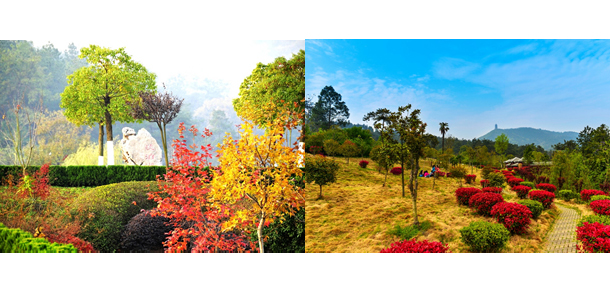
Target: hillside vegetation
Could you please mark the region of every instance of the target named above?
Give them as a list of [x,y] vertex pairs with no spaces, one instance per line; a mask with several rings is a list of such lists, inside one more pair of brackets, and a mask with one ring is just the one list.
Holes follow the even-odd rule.
[[479,140],[487,139],[493,141],[499,136],[504,133],[509,139],[510,143],[521,145],[533,144],[538,145],[549,151],[552,145],[566,141],[574,140],[578,137],[578,133],[569,131],[563,132],[557,132],[546,130],[530,128],[531,127],[520,127],[522,128],[504,129],[495,129],[480,137]]

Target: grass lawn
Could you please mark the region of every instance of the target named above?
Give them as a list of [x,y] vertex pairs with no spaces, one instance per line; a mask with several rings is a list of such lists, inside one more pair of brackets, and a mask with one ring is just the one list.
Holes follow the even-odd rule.
[[[401,239],[397,236],[388,233],[397,226],[406,227],[413,223],[413,204],[408,188],[408,177],[405,173],[405,197],[402,197],[401,176],[388,174],[387,186],[383,188],[384,176],[376,170],[377,164],[369,159],[370,164],[364,169],[358,166],[359,158],[351,159],[348,166],[345,158],[335,158],[341,165],[336,183],[323,187],[323,198],[316,201],[320,190],[318,185],[310,184],[306,185],[306,252],[327,252],[340,253],[344,252],[367,253],[371,252],[376,253]],[[494,218],[478,215],[467,207],[456,204],[455,190],[460,187],[458,181],[452,178],[438,178],[433,189],[433,178],[419,178],[419,184],[417,204],[419,222],[430,221],[430,228],[414,237],[418,240],[424,239],[448,243],[451,252],[458,253],[469,252],[468,247],[461,242],[459,230],[474,221],[483,220],[495,223]],[[543,212],[537,220],[532,220],[528,232],[521,235],[512,235],[503,252],[518,253],[543,252],[546,235],[560,211],[554,207]],[[516,202],[520,199],[506,187],[503,196],[507,202]],[[476,184],[469,185],[463,184],[463,187],[480,187],[479,180],[481,180],[480,170],[473,168],[474,172],[477,176]],[[419,165],[425,170],[431,171],[431,160],[422,160]]]

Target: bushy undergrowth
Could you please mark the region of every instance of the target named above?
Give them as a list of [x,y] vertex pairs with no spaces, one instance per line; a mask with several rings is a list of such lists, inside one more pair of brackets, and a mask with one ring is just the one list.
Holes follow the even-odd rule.
[[610,200],[610,196],[606,195],[595,195],[597,196],[592,196],[590,200],[591,202],[599,200]]
[[522,185],[518,185],[512,188],[512,190],[516,192],[518,197],[521,199],[526,199],[528,194],[531,189],[530,187]]
[[610,215],[610,200],[595,200],[597,201],[592,201],[590,204],[591,209],[597,214],[600,215]]
[[527,200],[521,200],[517,202],[525,206],[531,211],[533,219],[537,219],[541,214],[544,209],[544,206],[539,202],[534,200],[530,200],[526,199]]
[[579,194],[571,190],[560,190],[557,195],[560,199],[562,199],[566,201],[569,201],[573,199],[577,199],[580,197]]
[[517,203],[501,202],[493,206],[490,213],[493,217],[497,219],[498,223],[503,224],[511,233],[520,234],[526,232],[529,226],[530,222],[530,218],[532,218],[532,213],[529,208],[523,205]]
[[491,208],[496,204],[504,201],[502,195],[495,193],[477,193],[470,198],[469,202],[469,206],[474,209],[475,209],[478,214],[486,216],[490,216]]
[[529,192],[529,195],[530,199],[537,201],[543,204],[544,208],[546,209],[550,208],[552,204],[555,197],[556,196],[552,193],[544,190],[533,190]]
[[589,216],[584,216],[579,220],[578,227],[583,226],[584,222],[591,223],[599,223],[603,225],[610,225],[610,216],[600,215],[587,215]]
[[155,207],[156,203],[148,198],[147,193],[158,191],[158,187],[156,182],[123,182],[94,188],[82,193],[74,200],[71,212],[74,217],[82,223],[82,228],[79,233],[79,237],[92,243],[95,248],[101,252],[114,252],[119,248],[120,240],[120,236],[130,219],[139,213],[141,209],[149,210]]
[[391,247],[381,250],[380,253],[448,253],[449,251],[448,245],[440,242],[423,240],[418,242],[414,239],[410,240],[405,240],[397,242],[392,243]]
[[432,224],[428,221],[423,221],[425,222],[421,222],[419,226],[411,225],[409,225],[405,227],[403,227],[397,224],[391,229],[388,232],[389,235],[393,235],[398,237],[402,240],[408,240],[414,237],[420,233],[430,228]]
[[494,187],[503,187],[504,185],[505,178],[504,177],[501,173],[491,172],[488,174],[486,179],[489,180],[489,186]]
[[554,193],[556,191],[556,187],[554,185],[547,183],[539,183],[541,184],[537,184],[536,187],[538,189],[546,190],[546,191]]
[[461,238],[462,242],[469,246],[470,250],[473,252],[481,252],[485,253],[494,252],[498,252],[505,247],[510,237],[510,232],[502,224],[483,221],[475,221],[460,230]]
[[481,190],[477,188],[458,188],[455,194],[458,204],[465,205],[469,205],[469,201],[472,196],[476,194],[481,192]]
[[[282,220],[277,220],[270,224],[265,229],[265,236],[267,240],[265,243],[265,253],[305,253],[305,208],[300,208],[293,216],[289,216],[289,214],[284,214]],[[256,243],[258,239],[256,232],[254,230],[251,234],[251,241]]]
[[607,195],[606,193],[600,190],[586,189],[584,190],[582,190],[580,194],[581,196],[581,200],[586,201],[590,201],[590,200],[592,196]]
[[519,184],[525,186],[532,188],[532,189],[535,188],[535,183],[527,181],[524,181]]

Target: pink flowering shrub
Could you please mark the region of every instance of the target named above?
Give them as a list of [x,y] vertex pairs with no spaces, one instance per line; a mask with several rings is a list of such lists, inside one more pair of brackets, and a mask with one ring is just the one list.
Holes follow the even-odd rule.
[[592,201],[590,204],[591,209],[597,214],[600,215],[610,215],[610,200],[595,200],[597,201]]
[[391,244],[391,247],[381,250],[380,253],[448,253],[448,245],[440,242],[423,240],[419,242],[414,239],[396,242]]
[[530,218],[532,218],[532,213],[529,208],[523,205],[517,203],[501,202],[494,205],[491,210],[490,215],[497,219],[497,222],[502,224],[512,233],[516,234],[520,234],[525,232],[529,226],[530,222]]

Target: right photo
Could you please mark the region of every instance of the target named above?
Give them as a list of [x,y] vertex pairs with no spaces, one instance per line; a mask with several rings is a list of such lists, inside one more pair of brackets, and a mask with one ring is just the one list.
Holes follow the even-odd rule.
[[305,251],[309,253],[605,253],[610,251],[610,127],[610,40],[546,40],[452,39],[374,40],[306,39],[306,50],[304,144],[305,218]]

